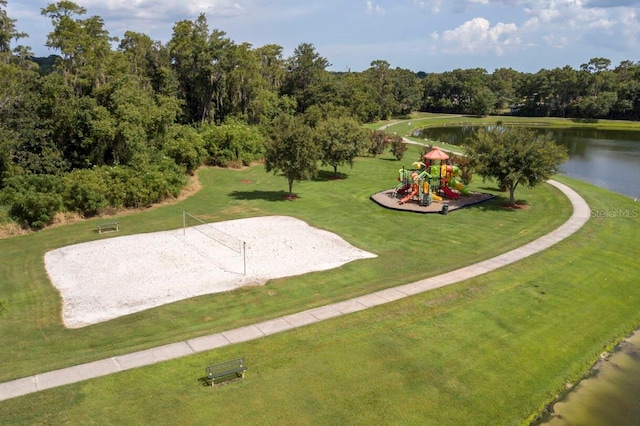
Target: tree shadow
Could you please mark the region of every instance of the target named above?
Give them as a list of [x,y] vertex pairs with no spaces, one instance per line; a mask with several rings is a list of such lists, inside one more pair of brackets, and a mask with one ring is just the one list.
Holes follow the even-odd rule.
[[472,209],[476,209],[482,211],[490,211],[513,212],[518,210],[522,208],[527,208],[529,205],[526,200],[516,200],[515,206],[510,206],[509,197],[500,195],[495,195],[494,198],[474,205],[468,206],[468,208]]
[[571,120],[572,122],[581,123],[587,123],[592,124],[597,123],[600,121],[598,119],[592,118],[572,118]]
[[333,171],[325,170],[320,170],[317,174],[313,181],[320,182],[338,180],[342,180],[346,179],[350,176],[346,173],[339,172],[335,175]]
[[254,200],[263,200],[275,202],[280,201],[288,201],[294,198],[300,198],[294,194],[292,198],[289,193],[285,191],[267,191],[253,190],[251,191],[233,191],[228,194],[229,196],[239,200],[249,201]]
[[506,191],[502,191],[496,186],[492,187],[486,186],[482,187],[479,187],[479,189],[483,191],[498,192],[504,192]]

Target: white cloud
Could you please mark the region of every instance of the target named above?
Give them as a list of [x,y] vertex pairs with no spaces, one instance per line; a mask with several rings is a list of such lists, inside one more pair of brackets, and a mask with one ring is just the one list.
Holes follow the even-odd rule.
[[421,9],[426,9],[432,12],[433,13],[439,13],[441,8],[442,2],[442,0],[412,0],[412,3],[416,6]]
[[[517,46],[520,42],[518,35],[518,27],[514,24],[499,23],[492,27],[490,23],[487,19],[478,17],[466,22],[460,26],[453,30],[448,30],[443,32],[441,38],[449,52],[470,53],[478,54],[492,52],[501,55],[505,53],[506,49]],[[438,35],[432,35],[432,38]]]
[[386,10],[379,5],[375,5],[372,1],[366,1],[365,13],[368,14],[384,15]]
[[164,20],[168,19],[171,15],[186,16],[196,16],[201,13],[211,14],[217,16],[236,16],[242,13],[247,9],[234,0],[218,0],[214,1],[208,0],[183,1],[169,0],[77,0],[79,4],[88,9],[89,14],[93,14],[97,11],[106,11],[111,15],[127,16],[131,19],[139,18],[144,19],[155,17]]

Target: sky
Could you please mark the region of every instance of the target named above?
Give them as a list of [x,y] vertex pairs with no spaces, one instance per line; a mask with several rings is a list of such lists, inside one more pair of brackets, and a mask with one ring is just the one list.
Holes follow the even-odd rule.
[[[417,72],[442,72],[456,69],[483,68],[490,73],[499,68],[512,68],[517,71],[534,73],[540,70],[568,66],[578,69],[592,58],[607,58],[615,68],[621,61],[640,62],[640,0],[284,0],[76,0],[75,3],[87,9],[87,16],[101,16],[111,36],[120,37],[127,31],[143,33],[164,43],[170,40],[174,24],[181,20],[195,20],[201,12],[206,15],[210,30],[219,29],[237,44],[248,42],[256,48],[270,43],[282,46],[285,58],[291,56],[296,46],[302,43],[311,43],[319,54],[328,60],[331,71],[361,71],[370,67],[372,61],[385,60],[394,68],[398,67]],[[45,0],[9,0],[6,9],[9,17],[16,20],[17,30],[29,34],[29,38],[19,40],[19,44],[30,46],[37,57],[58,53],[45,47],[47,35],[53,29],[50,20],[40,14],[41,9],[54,2]]]

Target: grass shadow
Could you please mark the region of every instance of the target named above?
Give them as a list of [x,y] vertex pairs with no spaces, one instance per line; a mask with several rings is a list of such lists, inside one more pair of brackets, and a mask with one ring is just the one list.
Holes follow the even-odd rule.
[[590,118],[572,118],[571,120],[572,122],[581,123],[585,123],[592,124],[597,123],[600,121],[598,119]]
[[204,376],[197,379],[201,386],[210,387],[211,385],[211,381],[209,377],[208,376]]
[[513,212],[518,210],[521,208],[525,208],[529,206],[529,203],[525,200],[516,200],[515,206],[521,206],[519,207],[513,208],[509,206],[509,196],[496,195],[491,199],[483,202],[468,206],[468,208],[472,209],[476,209],[482,211],[494,211]]
[[[278,201],[287,201],[291,199],[288,192],[284,191],[267,191],[253,190],[251,191],[233,191],[228,194],[231,197],[237,200],[263,200],[275,202]],[[294,195],[296,199],[299,197]]]
[[497,192],[504,192],[506,191],[502,191],[497,187],[490,187],[487,186],[483,187],[479,187],[478,189],[482,191]]
[[346,179],[350,176],[345,173],[339,172],[335,175],[333,171],[325,170],[320,170],[316,176],[312,181],[321,182],[336,180],[342,180]]

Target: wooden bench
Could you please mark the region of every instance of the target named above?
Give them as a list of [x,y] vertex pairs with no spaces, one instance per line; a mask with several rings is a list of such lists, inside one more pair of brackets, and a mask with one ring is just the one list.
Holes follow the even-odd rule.
[[211,387],[215,385],[217,379],[221,379],[244,378],[244,372],[248,369],[244,363],[244,358],[242,358],[206,367],[206,371],[208,375],[208,378],[211,383]]
[[104,232],[111,231],[119,231],[119,222],[115,221],[111,222],[107,222],[103,223],[97,225],[97,229],[100,234]]

